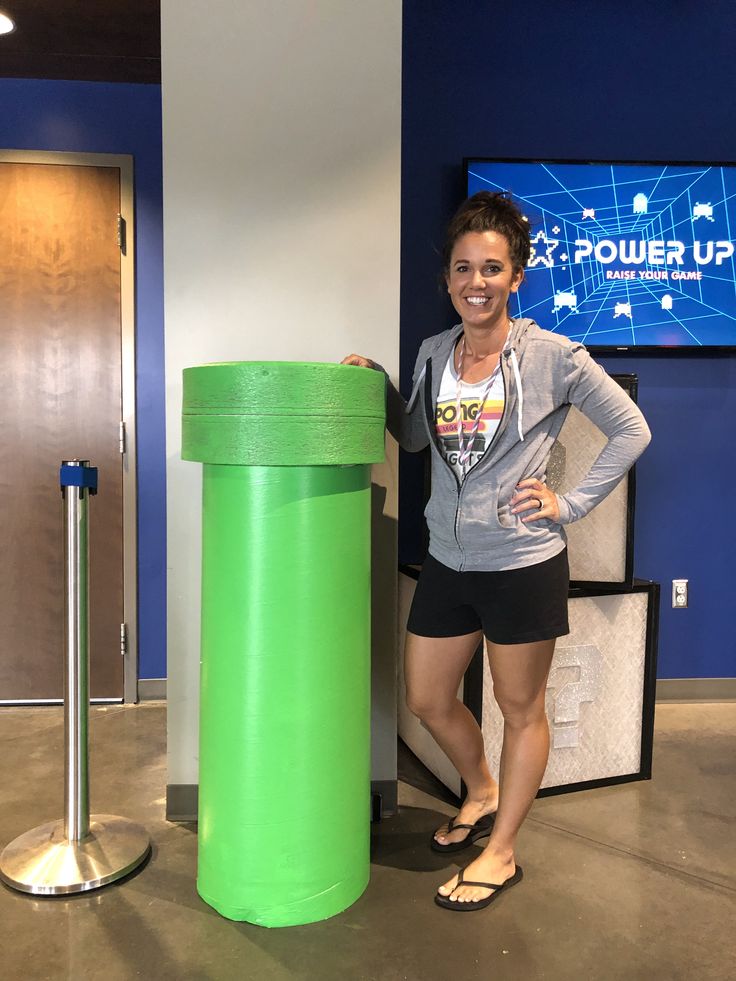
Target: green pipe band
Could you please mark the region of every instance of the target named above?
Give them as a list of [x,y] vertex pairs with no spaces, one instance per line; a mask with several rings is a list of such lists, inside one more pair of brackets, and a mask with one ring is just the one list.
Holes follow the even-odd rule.
[[363,893],[369,879],[370,761],[370,463],[383,458],[384,378],[381,373],[336,364],[238,363],[185,370],[183,457],[204,461],[198,892],[225,917],[272,927],[301,924],[328,918],[348,907]]
[[276,362],[234,362],[184,369],[184,399],[182,423],[182,459],[207,463],[265,466],[348,465],[379,462],[384,458],[385,384],[383,372],[333,364]]

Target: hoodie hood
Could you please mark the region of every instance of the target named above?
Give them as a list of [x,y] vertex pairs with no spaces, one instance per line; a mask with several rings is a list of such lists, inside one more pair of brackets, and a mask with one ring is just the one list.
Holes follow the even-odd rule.
[[[463,326],[461,322],[449,330],[429,338],[423,344],[426,357],[419,374],[415,381],[405,410],[411,413],[427,373],[427,367],[431,362],[432,402],[436,401],[442,374],[446,362],[463,331]],[[508,401],[510,393],[508,371],[512,374],[518,407],[517,416],[517,427],[520,440],[524,441],[523,428],[523,389],[521,379],[520,364],[530,328],[541,329],[531,318],[514,318],[510,333],[502,353],[502,369],[506,366],[505,381]]]

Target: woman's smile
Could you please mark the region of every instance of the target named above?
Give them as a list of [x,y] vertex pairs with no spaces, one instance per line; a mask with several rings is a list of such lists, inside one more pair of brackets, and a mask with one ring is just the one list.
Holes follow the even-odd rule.
[[506,236],[492,231],[466,233],[457,240],[453,249],[447,279],[447,288],[454,306],[466,326],[492,329],[500,324],[506,325],[509,294],[517,290],[523,278],[523,270],[514,268]]

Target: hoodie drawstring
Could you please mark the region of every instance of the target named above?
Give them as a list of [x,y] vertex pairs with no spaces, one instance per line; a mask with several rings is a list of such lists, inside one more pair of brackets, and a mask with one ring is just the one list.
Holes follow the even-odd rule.
[[512,346],[511,351],[511,359],[517,390],[518,405],[517,422],[519,437],[520,441],[524,441],[523,428],[523,392],[518,362],[515,350]]
[[[524,441],[523,428],[523,391],[519,367],[515,349],[511,346],[510,357],[517,390],[518,407],[517,418],[517,426],[520,441]],[[405,410],[408,414],[412,409],[417,398],[423,380],[426,374],[426,363],[425,363],[414,385]]]

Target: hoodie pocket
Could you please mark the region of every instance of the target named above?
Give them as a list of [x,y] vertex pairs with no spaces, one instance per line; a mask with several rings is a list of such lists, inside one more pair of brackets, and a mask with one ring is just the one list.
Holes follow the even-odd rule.
[[512,513],[511,509],[510,500],[511,494],[505,495],[501,495],[497,489],[495,496],[495,508],[496,518],[499,525],[504,528],[515,528],[519,522],[519,514]]
[[508,499],[505,503],[496,504],[496,516],[499,526],[505,529],[515,529],[519,533],[534,536],[548,533],[549,530],[559,528],[559,523],[549,518],[540,518],[534,521],[525,522],[521,519],[534,512],[529,511],[513,513]]

